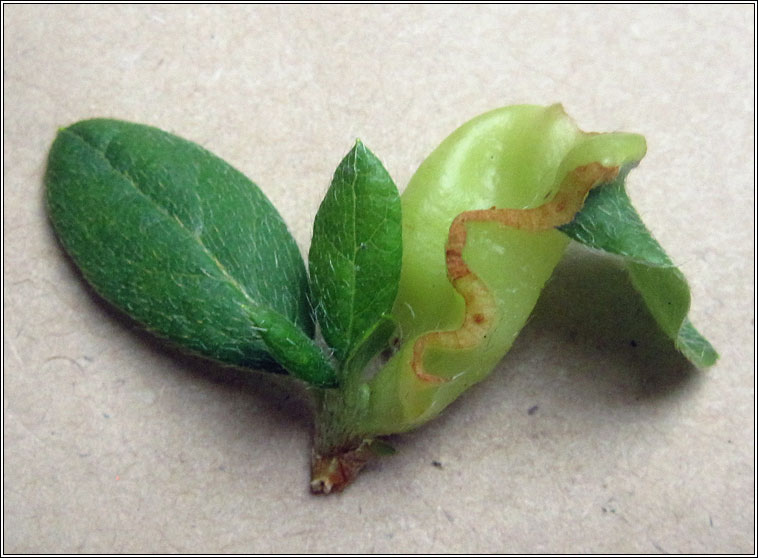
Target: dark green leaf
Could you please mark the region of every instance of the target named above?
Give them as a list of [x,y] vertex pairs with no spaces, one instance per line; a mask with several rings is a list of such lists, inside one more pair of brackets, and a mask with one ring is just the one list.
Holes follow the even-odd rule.
[[632,282],[643,298],[649,310],[661,328],[674,342],[676,347],[696,366],[710,366],[716,362],[718,355],[708,341],[696,330],[687,317],[690,306],[690,289],[683,275],[673,264],[662,248],[646,228],[630,201],[624,187],[625,178],[631,168],[626,168],[614,182],[591,190],[583,208],[571,223],[560,229],[570,237],[587,246],[624,257]]
[[[330,187],[315,219],[313,238],[309,256],[310,274],[316,312],[325,339],[340,361],[345,361],[363,340],[372,337],[372,343],[377,346],[382,345],[369,334],[390,311],[397,293],[402,254],[401,213],[400,201],[396,186],[378,159],[359,141],[342,161],[336,171]],[[385,343],[391,332],[385,333]]]
[[233,365],[278,368],[252,317],[259,308],[277,314],[310,336],[314,330],[307,298],[307,278],[300,252],[278,213],[258,187],[234,168],[197,145],[152,127],[111,120],[85,120],[60,131],[51,149],[45,178],[49,215],[63,245],[97,292],[155,333],[199,354]]

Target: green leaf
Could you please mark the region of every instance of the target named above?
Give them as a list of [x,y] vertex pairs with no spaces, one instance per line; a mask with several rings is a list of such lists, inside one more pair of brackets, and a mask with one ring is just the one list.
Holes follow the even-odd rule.
[[371,451],[375,455],[379,457],[391,456],[396,454],[397,450],[388,441],[376,438],[368,442],[368,447]]
[[327,388],[337,386],[335,371],[320,349],[302,330],[278,313],[264,308],[260,308],[251,313],[251,318],[255,324],[268,349],[277,362],[294,375],[318,387]]
[[649,310],[661,328],[674,342],[676,347],[696,366],[707,367],[715,363],[719,356],[709,342],[696,330],[687,317],[690,306],[690,290],[685,278],[646,228],[627,195],[624,184],[631,166],[624,169],[614,181],[590,191],[583,208],[571,223],[560,228],[568,236],[589,247],[621,256],[625,259],[632,283],[640,293]]
[[[402,256],[401,209],[397,188],[382,164],[359,140],[337,168],[329,190],[317,213],[309,257],[310,276],[316,312],[325,341],[333,348],[337,359],[344,362],[363,340],[370,337],[375,346],[381,345],[369,334],[390,311],[397,293]],[[386,333],[387,328],[381,328],[385,333],[384,343],[392,332]]]
[[278,213],[258,187],[238,171],[198,145],[152,127],[113,120],[99,119],[80,122],[60,131],[50,151],[45,179],[49,217],[64,247],[98,293],[153,332],[193,352],[233,365],[280,370],[268,347],[272,340],[263,338],[253,317],[260,310],[280,316],[308,338],[314,331],[307,295],[307,277],[299,250]]
[[364,370],[371,360],[371,359],[388,346],[388,341],[397,329],[397,322],[390,316],[382,316],[364,336],[355,343],[355,347],[346,359],[345,364],[346,369],[353,371],[360,371]]

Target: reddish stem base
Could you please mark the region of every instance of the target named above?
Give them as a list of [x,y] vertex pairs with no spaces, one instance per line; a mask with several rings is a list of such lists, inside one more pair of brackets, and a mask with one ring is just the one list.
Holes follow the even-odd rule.
[[310,489],[313,494],[327,494],[340,492],[353,481],[361,470],[375,454],[370,447],[370,443],[363,441],[356,448],[348,449],[340,449],[325,455],[320,455],[314,452],[311,463],[311,478]]

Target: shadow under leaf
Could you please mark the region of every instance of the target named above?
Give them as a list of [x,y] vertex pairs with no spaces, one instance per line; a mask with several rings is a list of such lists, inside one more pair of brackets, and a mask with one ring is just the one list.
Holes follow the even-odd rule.
[[223,393],[230,392],[243,392],[255,399],[257,408],[263,408],[268,416],[273,416],[289,425],[294,422],[297,427],[312,429],[312,412],[307,394],[297,381],[287,375],[230,366],[190,353],[147,330],[140,324],[101,296],[85,278],[76,264],[68,254],[48,221],[48,227],[51,243],[57,245],[68,269],[87,293],[94,306],[107,318],[130,332],[141,347],[146,348],[160,358],[166,358],[180,366],[165,366],[171,373],[184,374],[194,383],[206,383]]
[[607,375],[597,380],[629,386],[636,400],[668,396],[685,388],[702,375],[675,347],[673,342],[660,328],[648,310],[644,301],[632,284],[621,258],[588,249],[572,243],[545,288],[532,316],[530,323],[522,334],[548,336],[557,344],[582,354],[596,356],[599,362],[608,362],[614,364],[605,368]]

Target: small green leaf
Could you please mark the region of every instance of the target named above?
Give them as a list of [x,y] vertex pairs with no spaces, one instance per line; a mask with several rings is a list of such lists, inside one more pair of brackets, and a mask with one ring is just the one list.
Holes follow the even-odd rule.
[[263,339],[254,320],[260,308],[266,318],[276,315],[306,339],[314,332],[307,296],[307,277],[299,250],[278,213],[258,187],[238,171],[198,145],[152,127],[113,120],[98,119],[79,122],[60,131],[50,151],[45,179],[49,217],[64,247],[98,293],[153,332],[193,352],[233,365],[279,370],[268,346],[282,344],[270,335]]
[[395,455],[397,451],[390,443],[383,439],[375,438],[368,443],[368,447],[374,455],[378,457],[382,457]]
[[336,386],[336,373],[320,349],[302,330],[278,313],[263,308],[259,308],[251,313],[251,317],[271,354],[280,365],[295,376],[318,387],[327,388]]
[[624,186],[625,178],[631,167],[626,167],[616,180],[591,191],[583,208],[571,223],[560,228],[568,236],[589,247],[621,256],[625,259],[632,283],[640,293],[649,310],[661,328],[674,342],[676,347],[695,365],[705,367],[710,366],[716,362],[718,355],[708,341],[696,330],[687,317],[690,306],[690,291],[686,280],[645,226],[631,203]]
[[375,355],[387,347],[387,341],[397,329],[397,322],[390,316],[382,316],[364,336],[356,342],[355,347],[345,361],[347,369],[359,371],[364,369]]
[[[343,363],[357,347],[390,311],[397,293],[402,254],[401,209],[397,188],[382,164],[359,140],[337,168],[329,190],[317,213],[309,257],[310,275],[316,313],[326,342],[334,349],[336,358]],[[372,343],[378,346],[375,338]]]

